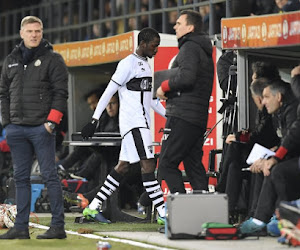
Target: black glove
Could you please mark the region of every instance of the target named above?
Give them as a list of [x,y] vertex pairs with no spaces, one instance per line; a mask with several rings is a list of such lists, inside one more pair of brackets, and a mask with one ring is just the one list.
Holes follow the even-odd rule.
[[91,122],[85,125],[82,129],[81,133],[84,140],[89,139],[87,138],[92,137],[95,132],[97,126],[97,122],[99,121],[95,120],[92,120]]

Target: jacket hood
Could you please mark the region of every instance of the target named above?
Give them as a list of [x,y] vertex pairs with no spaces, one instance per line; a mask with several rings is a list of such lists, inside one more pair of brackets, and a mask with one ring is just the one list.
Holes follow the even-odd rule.
[[204,33],[198,33],[190,32],[178,39],[178,47],[180,48],[185,42],[190,41],[191,41],[201,46],[202,49],[209,55],[213,54],[212,53],[212,45],[210,40],[208,36]]

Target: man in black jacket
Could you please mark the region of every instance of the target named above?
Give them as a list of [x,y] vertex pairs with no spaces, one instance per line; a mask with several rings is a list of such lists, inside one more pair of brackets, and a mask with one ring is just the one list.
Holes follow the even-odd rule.
[[47,187],[52,215],[50,227],[44,234],[38,235],[36,239],[62,239],[67,237],[64,228],[64,210],[61,186],[55,166],[55,128],[60,122],[67,109],[68,87],[67,89],[68,75],[67,68],[61,56],[53,51],[51,44],[43,38],[43,23],[38,17],[28,16],[22,19],[20,33],[22,41],[4,61],[0,83],[0,95],[3,126],[6,128],[8,145],[10,146],[14,168],[14,178],[16,185],[16,195],[17,213],[14,227],[0,237],[0,239],[30,239],[28,227],[31,201],[31,191],[30,174],[34,154],[37,155],[43,179]]
[[185,193],[184,185],[181,172],[178,168],[181,161],[183,161],[186,173],[193,190],[208,190],[208,180],[206,176],[206,172],[202,162],[203,151],[202,150],[204,134],[207,126],[209,101],[212,90],[214,73],[214,67],[212,57],[212,47],[211,42],[208,37],[201,32],[202,24],[202,20],[199,13],[191,10],[183,10],[174,27],[178,41],[178,45],[180,50],[172,66],[178,68],[177,73],[168,80],[163,82],[157,91],[157,97],[167,101],[166,108],[167,121],[164,138],[161,151],[159,163],[159,169],[162,178],[166,181],[171,193]]

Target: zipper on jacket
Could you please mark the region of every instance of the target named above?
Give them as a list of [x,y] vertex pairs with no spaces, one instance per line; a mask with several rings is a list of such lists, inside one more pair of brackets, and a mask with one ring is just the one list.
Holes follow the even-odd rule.
[[[20,99],[21,107],[25,106],[23,104],[23,98],[24,84],[25,72],[27,68],[28,65],[25,65],[24,63],[23,68],[24,66],[24,71],[22,85],[22,95]],[[24,116],[23,112],[23,108],[21,113],[20,111],[20,120],[24,121],[23,120]]]

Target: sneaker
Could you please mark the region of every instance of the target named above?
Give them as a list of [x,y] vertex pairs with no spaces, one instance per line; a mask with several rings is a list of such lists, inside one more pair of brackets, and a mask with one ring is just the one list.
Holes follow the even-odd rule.
[[278,238],[277,241],[279,243],[284,244],[288,244],[288,238],[287,240],[286,236],[282,236]]
[[65,231],[63,227],[50,227],[44,234],[38,235],[37,235],[36,239],[65,239],[67,237]]
[[88,199],[85,198],[82,194],[78,193],[78,194],[65,191],[63,191],[63,196],[65,200],[69,203],[73,205],[76,205],[82,208],[83,208],[87,207],[89,203]]
[[111,221],[105,218],[102,214],[102,213],[97,210],[93,210],[87,207],[83,210],[83,215],[86,219],[98,222],[104,224],[110,224],[111,222]]
[[157,219],[157,223],[160,225],[165,225],[166,220],[165,217],[162,217],[158,215]]
[[253,223],[253,218],[251,218],[241,224],[240,229],[241,233],[244,234],[252,234],[261,232],[265,227],[267,225],[264,223],[261,225],[257,225],[254,221]]
[[273,216],[270,221],[267,225],[267,231],[270,236],[272,236],[277,237],[281,235],[279,227],[279,222],[277,218],[275,217],[277,216]]
[[19,230],[14,227],[11,228],[5,233],[1,235],[0,236],[0,240],[3,239],[30,239],[29,232],[29,230],[27,229],[23,230]]

